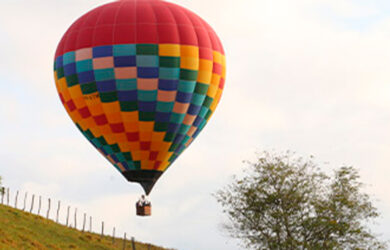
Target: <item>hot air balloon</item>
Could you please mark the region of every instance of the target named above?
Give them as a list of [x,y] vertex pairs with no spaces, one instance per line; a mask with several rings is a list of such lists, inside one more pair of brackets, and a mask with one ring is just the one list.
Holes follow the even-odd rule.
[[221,97],[225,81],[225,59],[223,47],[215,32],[207,23],[194,13],[180,6],[160,0],[121,0],[101,6],[87,13],[80,18],[67,30],[59,44],[55,56],[54,70],[56,87],[62,103],[70,117],[77,127],[92,144],[128,181],[141,183],[146,195],[150,193],[154,185],[163,173],[193,141],[203,129],[214,112]]

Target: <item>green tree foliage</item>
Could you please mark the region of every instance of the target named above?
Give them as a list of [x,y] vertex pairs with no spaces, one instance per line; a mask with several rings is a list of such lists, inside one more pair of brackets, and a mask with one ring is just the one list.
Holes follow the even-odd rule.
[[257,162],[248,162],[249,167],[242,177],[234,177],[232,183],[218,191],[214,195],[223,208],[229,219],[228,223],[224,224],[224,228],[232,237],[241,239],[244,246],[249,249],[386,249],[386,243],[381,241],[369,230],[367,223],[378,217],[379,213],[373,205],[369,195],[363,192],[362,187],[357,170],[352,167],[344,166],[334,171],[333,175],[327,175],[320,171],[312,159],[306,160],[297,157],[289,152],[278,155],[265,152],[258,157]]

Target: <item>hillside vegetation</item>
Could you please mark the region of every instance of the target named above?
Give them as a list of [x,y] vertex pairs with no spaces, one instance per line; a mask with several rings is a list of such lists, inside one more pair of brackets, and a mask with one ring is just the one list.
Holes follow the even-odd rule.
[[[111,237],[106,236],[101,239],[99,235],[91,233],[85,233],[64,226],[43,218],[43,217],[31,214],[6,206],[0,205],[0,249],[92,249],[96,250],[101,249],[123,249],[123,239],[116,239],[113,245]],[[136,242],[136,250],[161,250],[165,248],[150,245],[149,249],[147,244]],[[132,250],[131,242],[128,239],[126,249]]]

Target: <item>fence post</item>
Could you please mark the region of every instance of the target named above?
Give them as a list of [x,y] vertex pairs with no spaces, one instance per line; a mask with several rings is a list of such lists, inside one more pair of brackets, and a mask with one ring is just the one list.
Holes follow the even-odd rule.
[[32,197],[32,201],[31,204],[30,213],[32,213],[34,205],[35,196],[33,193]]
[[126,248],[126,232],[124,233],[123,246],[123,250],[127,249]]
[[19,195],[19,191],[17,191],[15,199],[15,208],[17,208],[18,197]]
[[11,189],[7,188],[7,204],[9,207],[9,202],[10,190]]
[[113,245],[115,242],[115,226],[113,229],[112,243]]
[[49,197],[48,202],[48,209],[46,218],[49,219],[50,212],[51,206],[51,200]]
[[56,222],[58,223],[59,222],[59,218],[60,206],[61,202],[59,201],[58,200],[58,205],[56,217]]
[[132,246],[133,250],[136,250],[135,241],[134,237],[131,238],[132,244]]
[[67,211],[66,224],[66,226],[68,226],[69,220],[70,206],[68,206]]
[[92,216],[90,216],[90,220],[89,231],[91,234],[92,230]]
[[74,221],[74,228],[77,229],[77,208],[75,208]]
[[41,196],[39,196],[39,200],[38,211],[38,215],[40,215],[41,207],[42,199],[41,201]]
[[86,213],[84,213],[83,219],[83,223],[82,232],[86,231],[85,230],[86,220]]
[[101,237],[102,238],[103,238],[104,232],[104,220],[102,223]]
[[23,210],[24,212],[26,208],[27,195],[29,194],[26,192],[24,197]]
[[6,188],[2,187],[1,186],[0,191],[2,197],[1,200],[1,204],[4,204],[4,201],[5,189]]

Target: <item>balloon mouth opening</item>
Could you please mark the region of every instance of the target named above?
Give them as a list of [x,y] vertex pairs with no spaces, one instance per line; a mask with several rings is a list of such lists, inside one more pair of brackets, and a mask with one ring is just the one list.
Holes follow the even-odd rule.
[[162,171],[152,170],[131,170],[123,172],[122,173],[127,180],[131,182],[136,182],[140,184],[144,190],[146,195],[149,195],[154,186],[157,181],[161,176],[163,172]]

